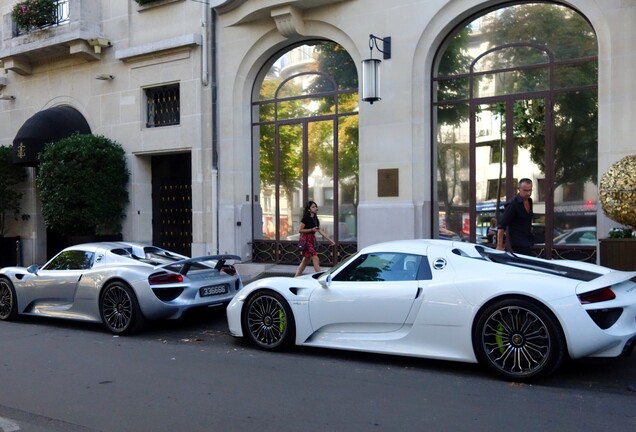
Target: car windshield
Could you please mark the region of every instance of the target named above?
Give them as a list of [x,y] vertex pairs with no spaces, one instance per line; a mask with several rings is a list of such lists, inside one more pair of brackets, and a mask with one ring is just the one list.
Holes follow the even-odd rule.
[[327,271],[324,273],[327,273],[332,274],[337,273],[338,269],[339,269],[349,263],[351,260],[355,255],[351,255],[345,258]]
[[[482,259],[500,264],[527,269],[549,274],[556,275],[572,279],[583,281],[591,281],[601,276],[601,274],[586,270],[579,269],[557,264],[556,262],[550,262],[533,260],[509,253],[503,253],[489,248],[485,248],[477,245],[475,249],[480,253]],[[453,252],[466,256],[462,253],[456,249]]]

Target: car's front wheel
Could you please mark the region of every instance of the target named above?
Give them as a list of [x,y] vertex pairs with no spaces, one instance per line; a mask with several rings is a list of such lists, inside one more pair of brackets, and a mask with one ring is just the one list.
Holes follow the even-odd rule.
[[294,319],[290,307],[282,296],[277,293],[270,291],[259,291],[249,299],[243,310],[243,328],[249,339],[259,347],[266,350],[281,350],[288,347],[294,342],[295,336],[295,328]]
[[134,293],[130,287],[121,282],[112,282],[105,287],[102,292],[99,305],[101,317],[103,322],[111,332],[120,335],[131,334],[140,329],[144,322],[144,318],[139,307],[138,301]]
[[17,309],[17,301],[15,291],[12,282],[5,278],[0,278],[0,320],[12,320],[16,319],[18,314]]
[[539,305],[523,299],[507,299],[496,303],[487,308],[479,317],[475,327],[474,338],[474,346],[478,360],[503,377],[510,380],[524,382],[548,375],[560,366],[564,359],[566,349],[564,336],[557,321]]

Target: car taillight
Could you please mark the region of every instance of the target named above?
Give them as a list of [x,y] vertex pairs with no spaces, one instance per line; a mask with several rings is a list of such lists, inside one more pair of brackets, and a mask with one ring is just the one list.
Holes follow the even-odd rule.
[[236,273],[236,269],[232,266],[224,266],[220,271],[227,274],[231,276],[235,276],[237,272]]
[[170,284],[179,283],[183,282],[183,277],[181,274],[173,273],[158,273],[149,276],[148,281],[150,285]]
[[609,287],[605,287],[597,290],[578,295],[579,300],[581,304],[588,304],[602,302],[612,300],[616,298],[615,294]]

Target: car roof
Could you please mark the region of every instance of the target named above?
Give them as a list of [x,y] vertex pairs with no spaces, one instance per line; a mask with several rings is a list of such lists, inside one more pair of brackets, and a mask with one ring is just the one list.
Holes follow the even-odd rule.
[[420,254],[426,254],[427,248],[433,245],[450,248],[462,242],[438,239],[407,239],[403,240],[396,240],[379,243],[365,247],[359,252],[363,253],[384,252],[396,252]]
[[70,246],[64,249],[67,250],[83,250],[104,249],[108,249],[123,248],[135,246],[147,247],[151,247],[152,245],[136,242],[114,241],[109,242],[94,242],[84,243]]

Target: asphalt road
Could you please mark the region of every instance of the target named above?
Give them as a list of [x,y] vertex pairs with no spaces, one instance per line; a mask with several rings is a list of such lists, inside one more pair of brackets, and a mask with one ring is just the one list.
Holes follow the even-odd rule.
[[284,353],[265,353],[229,336],[224,311],[218,310],[191,316],[182,321],[156,323],[135,337],[114,337],[98,325],[29,318],[16,322],[0,322],[0,432],[150,431],[468,431],[623,431],[636,430],[636,387],[636,357],[613,359],[591,359],[568,363],[559,373],[537,384],[525,385],[499,380],[477,365],[326,350],[298,348]]

